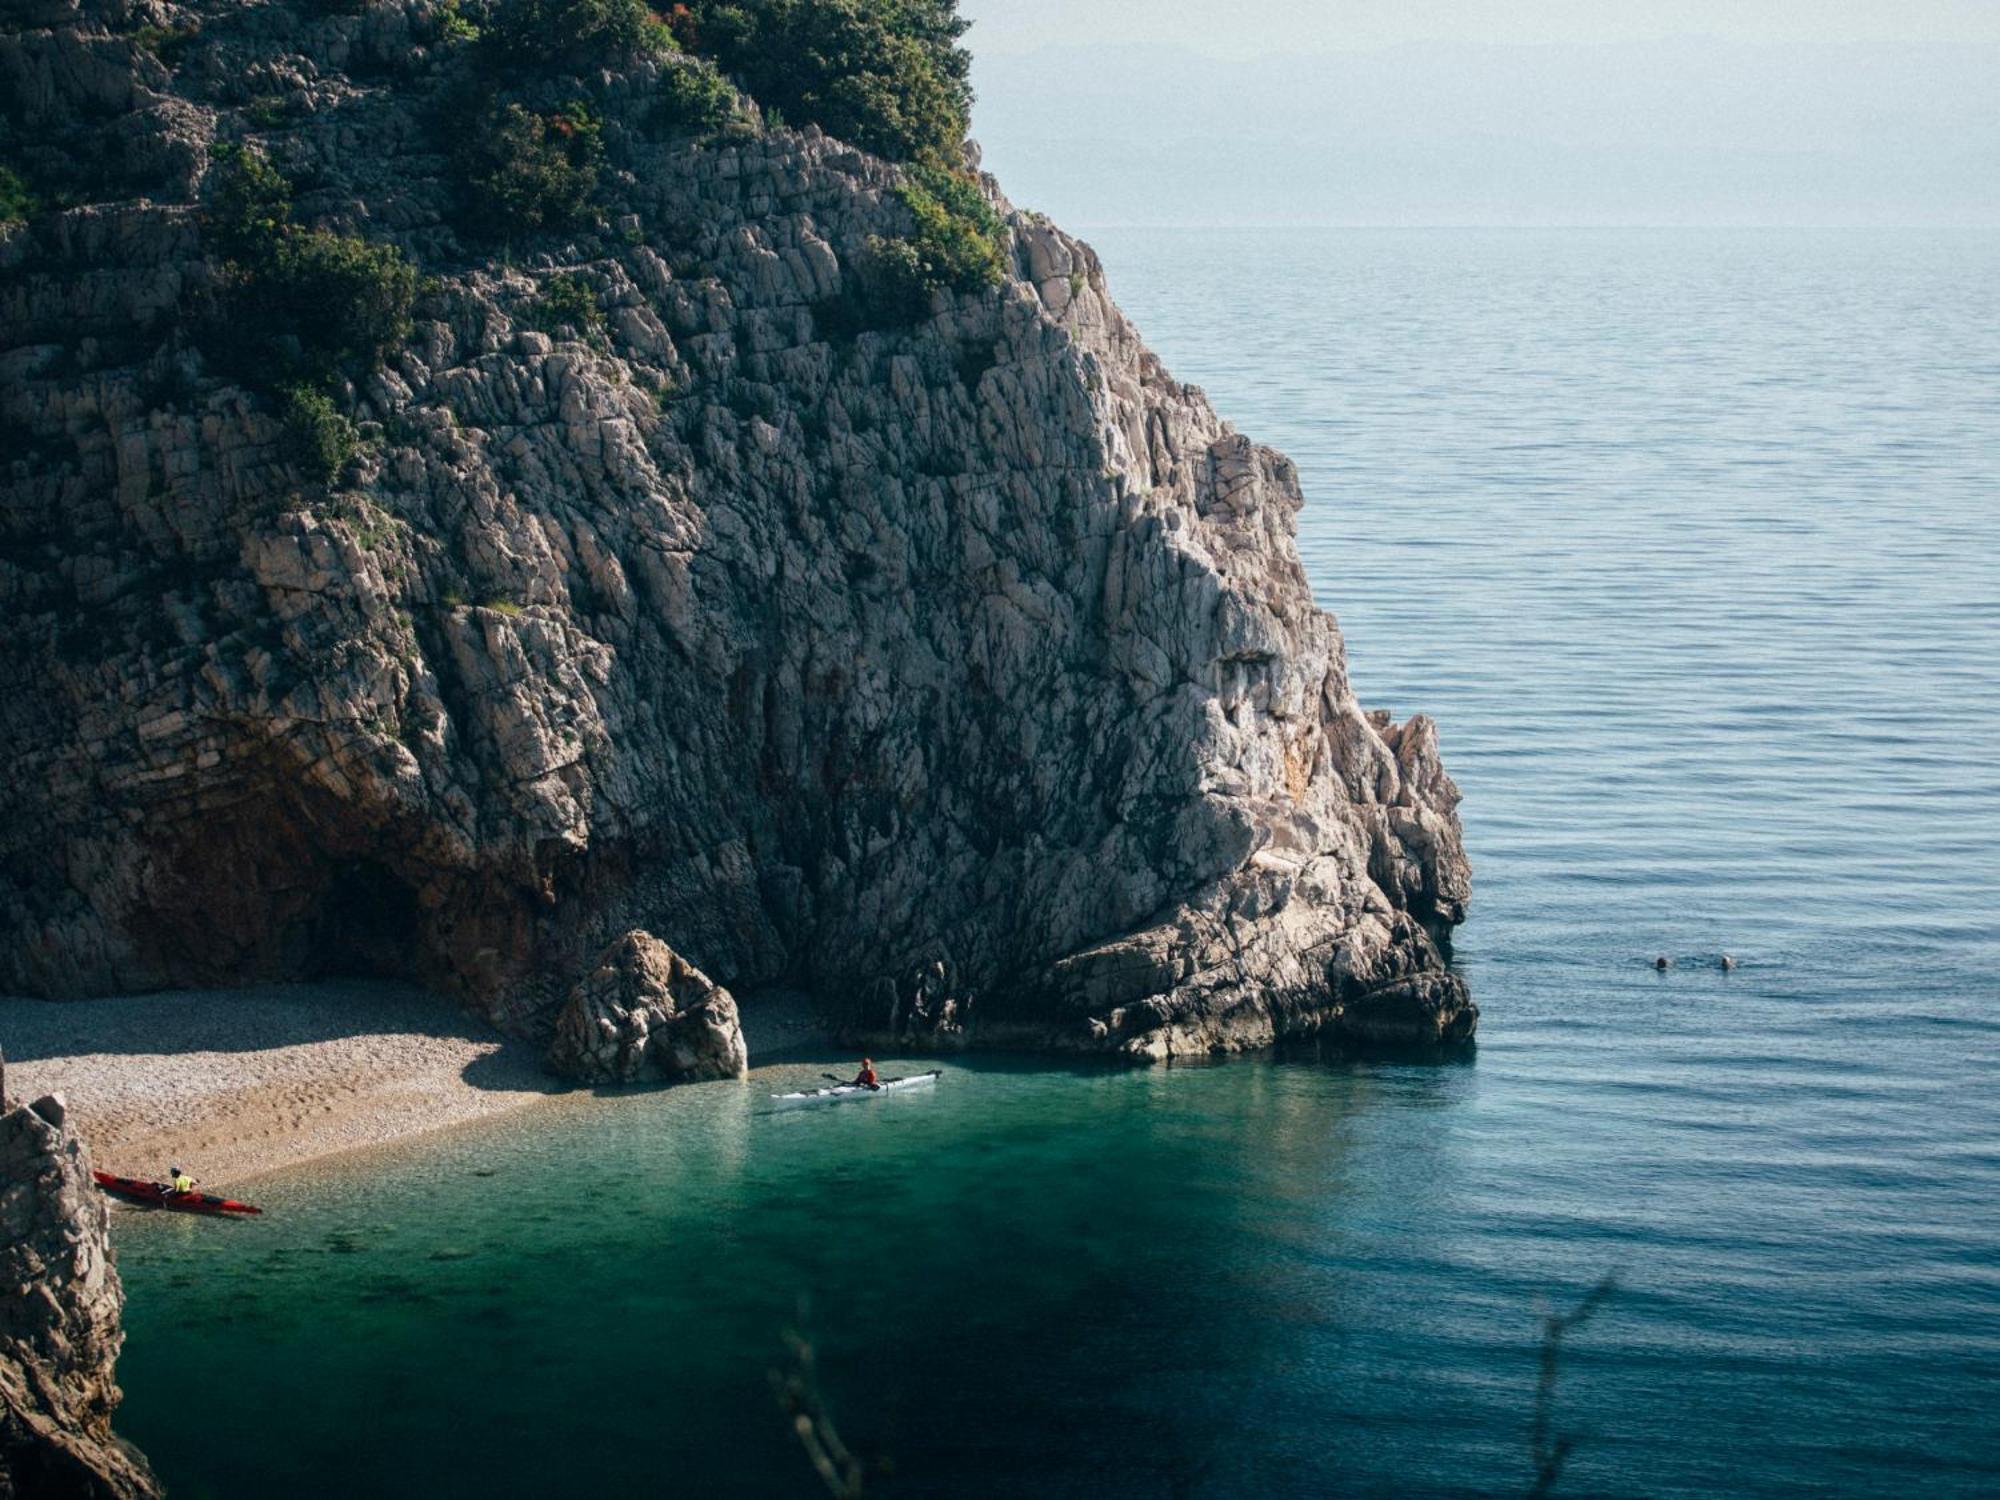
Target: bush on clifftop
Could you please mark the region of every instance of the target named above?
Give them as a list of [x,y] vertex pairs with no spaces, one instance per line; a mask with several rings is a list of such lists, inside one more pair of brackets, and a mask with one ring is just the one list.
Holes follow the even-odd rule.
[[654,121],[656,128],[670,132],[705,134],[721,129],[738,118],[738,97],[735,88],[706,60],[688,59],[663,69],[656,94]]
[[642,0],[500,0],[489,11],[480,33],[481,46],[492,63],[507,65],[535,64],[553,60],[605,60],[638,54],[660,55],[676,50],[676,44],[664,21]]
[[675,9],[670,22],[687,46],[715,59],[724,71],[738,77],[761,105],[779,110],[790,122],[816,124],[837,137],[892,160],[958,163],[970,118],[969,54],[957,44],[968,24],[956,14],[956,0],[699,0]]

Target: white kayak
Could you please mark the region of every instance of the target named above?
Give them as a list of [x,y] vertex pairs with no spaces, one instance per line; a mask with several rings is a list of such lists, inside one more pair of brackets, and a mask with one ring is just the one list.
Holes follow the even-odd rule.
[[931,1071],[922,1074],[886,1079],[875,1089],[853,1084],[839,1085],[807,1091],[771,1095],[775,1108],[783,1108],[879,1097],[884,1094],[933,1085],[941,1076],[941,1071]]

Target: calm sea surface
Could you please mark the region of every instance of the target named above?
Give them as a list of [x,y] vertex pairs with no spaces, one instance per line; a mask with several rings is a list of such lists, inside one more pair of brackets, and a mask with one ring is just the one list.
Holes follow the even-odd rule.
[[2000,236],[1743,233],[1125,233],[1096,235],[1117,295],[1173,369],[1304,471],[1303,551],[1324,603],[1341,615],[1364,703],[1439,718],[1477,869],[1460,957],[1485,1014],[1477,1056],[1451,1067],[1252,1060],[1128,1073],[968,1061],[930,1093],[782,1116],[761,1107],[803,1064],[734,1084],[570,1103],[328,1177],[280,1179],[253,1225],[120,1218],[130,1328],[123,1423],[183,1497],[810,1494],[813,1482],[766,1383],[805,1293],[829,1406],[851,1446],[894,1467],[880,1493],[924,1496],[1518,1494],[1528,1487],[1539,1317],[1616,1271],[1620,1289],[1566,1344],[1554,1424],[1578,1440],[1561,1492],[1619,1496],[2000,1494],[2000,382]]

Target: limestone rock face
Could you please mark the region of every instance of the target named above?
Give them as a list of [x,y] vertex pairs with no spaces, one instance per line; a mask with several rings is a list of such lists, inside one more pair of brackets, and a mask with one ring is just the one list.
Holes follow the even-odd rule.
[[119,1322],[124,1298],[109,1244],[107,1203],[92,1180],[88,1152],[66,1118],[60,1095],[0,1112],[0,1500],[131,1500],[163,1493],[141,1456],[111,1433],[111,1416],[121,1397],[112,1371],[123,1337]]
[[[604,227],[496,250],[461,237],[444,123],[472,65],[425,0],[342,6],[147,3],[176,34],[170,65],[131,40],[122,0],[40,4],[0,41],[0,103],[27,171],[89,170],[85,201],[0,234],[0,453],[0,744],[0,987],[64,996],[359,970],[418,978],[545,1042],[591,954],[640,928],[739,994],[781,983],[826,997],[847,1033],[914,1044],[1043,1046],[1151,1057],[1341,1032],[1351,1008],[1395,1009],[1415,973],[1460,1034],[1476,1014],[1445,960],[1470,889],[1451,784],[1429,720],[1366,713],[1351,693],[1337,624],[1314,604],[1294,543],[1298,475],[1171,377],[1118,310],[1091,248],[986,188],[1009,228],[1007,276],[990,292],[938,295],[914,326],[857,328],[855,287],[877,239],[911,231],[893,167],[807,128],[696,141],[658,129],[654,62],[549,85],[549,108],[588,90],[608,147]],[[228,380],[202,342],[218,274],[194,195],[218,140],[248,140],[298,183],[295,218],[397,242],[431,276],[412,339],[341,396],[368,443],[336,484],[314,484],[291,463],[273,398]],[[556,273],[593,289],[602,329],[529,327]]]
[[574,990],[557,1018],[549,1063],[561,1075],[582,1082],[690,1081],[744,1076],[749,1063],[735,1002],[727,992],[649,933],[634,930],[613,943]]

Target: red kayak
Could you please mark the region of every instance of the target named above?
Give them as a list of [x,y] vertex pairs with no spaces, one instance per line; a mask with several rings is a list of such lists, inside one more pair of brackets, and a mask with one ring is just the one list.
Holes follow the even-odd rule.
[[219,1215],[259,1215],[263,1210],[241,1202],[196,1192],[176,1193],[166,1184],[114,1176],[97,1170],[93,1175],[98,1186],[106,1193],[121,1200],[145,1206],[193,1213]]

